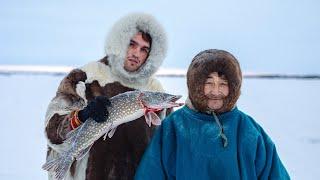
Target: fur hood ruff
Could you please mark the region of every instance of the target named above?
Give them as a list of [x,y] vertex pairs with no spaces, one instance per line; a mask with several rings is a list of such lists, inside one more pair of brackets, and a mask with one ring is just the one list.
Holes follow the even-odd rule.
[[[167,49],[167,40],[166,35],[161,25],[157,22],[155,18],[150,15],[141,13],[134,13],[126,16],[121,19],[117,22],[115,24],[109,33],[106,40],[105,48],[106,54],[108,57],[111,68],[111,72],[120,79],[121,82],[125,84],[130,84],[134,83],[139,84],[143,84],[147,82],[149,77],[155,74],[158,69],[161,65],[166,55]],[[150,53],[146,61],[137,71],[133,72],[128,72],[123,68],[126,55],[130,40],[132,39],[134,35],[140,31],[149,33],[152,39],[152,45]]]

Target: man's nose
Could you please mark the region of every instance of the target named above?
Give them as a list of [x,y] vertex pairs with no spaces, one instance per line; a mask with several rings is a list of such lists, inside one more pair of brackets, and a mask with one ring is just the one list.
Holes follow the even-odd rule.
[[140,53],[139,48],[133,48],[132,53],[135,57],[139,57],[140,55]]

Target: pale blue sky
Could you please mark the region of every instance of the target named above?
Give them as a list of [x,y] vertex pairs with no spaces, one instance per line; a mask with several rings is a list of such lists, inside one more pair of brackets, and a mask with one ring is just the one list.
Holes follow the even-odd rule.
[[58,65],[80,66],[89,61],[97,60],[104,56],[104,41],[107,33],[115,21],[130,12],[144,12],[153,14],[163,25],[168,34],[169,42],[169,53],[162,67],[179,68],[187,68],[191,60],[199,51],[210,48],[224,49],[234,54],[238,59],[245,72],[307,73],[320,73],[320,67],[320,10],[320,1],[314,0],[299,1],[295,0],[249,0],[241,1],[235,0],[213,1],[171,1],[167,0],[155,1],[146,0],[134,1],[82,1],[22,1],[13,0],[0,3],[0,64]]

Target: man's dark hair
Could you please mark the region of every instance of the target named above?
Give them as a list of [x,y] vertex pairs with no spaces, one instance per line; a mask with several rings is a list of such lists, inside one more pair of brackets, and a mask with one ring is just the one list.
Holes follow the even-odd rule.
[[152,41],[151,35],[149,33],[145,32],[144,32],[140,30],[139,32],[142,34],[142,39],[148,42],[149,42],[150,46],[150,50],[151,49]]

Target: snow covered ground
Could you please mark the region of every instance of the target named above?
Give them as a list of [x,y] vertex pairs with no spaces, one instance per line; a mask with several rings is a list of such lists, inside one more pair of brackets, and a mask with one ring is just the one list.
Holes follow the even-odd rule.
[[[286,80],[264,79],[244,79],[241,96],[238,105],[239,109],[243,110],[255,118],[271,137],[274,141],[277,147],[280,157],[291,175],[292,179],[302,179],[307,180],[316,179],[320,179],[320,120],[319,116],[320,88],[320,80]],[[1,115],[0,136],[2,140],[0,151],[0,158],[2,162],[0,166],[0,179],[5,179],[16,180],[20,179],[29,180],[35,180],[46,179],[46,173],[41,169],[41,165],[45,162],[46,144],[44,137],[44,117],[47,104],[54,95],[62,76],[38,75],[0,75],[0,111]],[[184,100],[187,94],[186,87],[186,82],[184,78],[160,78],[161,81],[169,92],[183,95]]]

